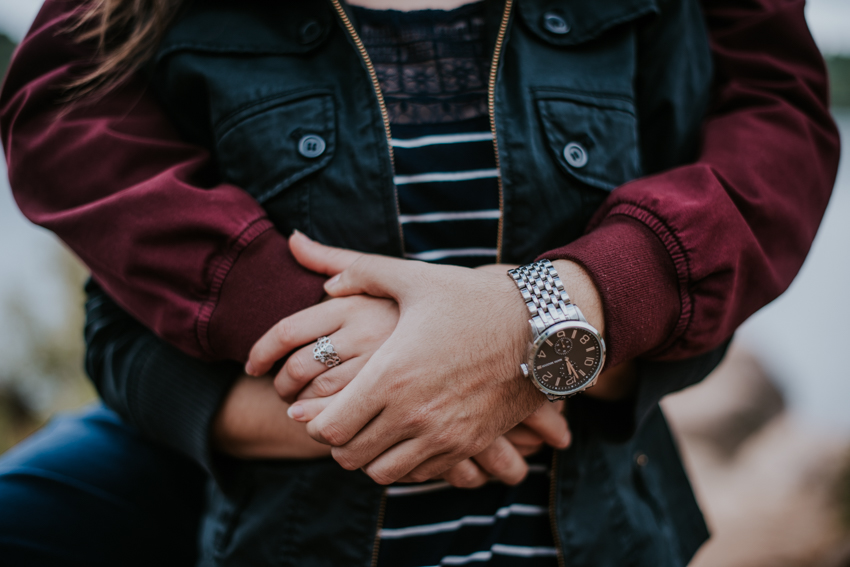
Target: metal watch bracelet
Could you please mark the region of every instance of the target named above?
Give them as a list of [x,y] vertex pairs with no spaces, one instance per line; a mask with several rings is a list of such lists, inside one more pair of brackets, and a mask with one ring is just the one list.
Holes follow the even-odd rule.
[[558,322],[581,320],[578,309],[571,301],[556,270],[549,260],[545,259],[507,271],[512,277],[519,289],[529,311],[531,323],[536,335],[542,333],[545,329]]

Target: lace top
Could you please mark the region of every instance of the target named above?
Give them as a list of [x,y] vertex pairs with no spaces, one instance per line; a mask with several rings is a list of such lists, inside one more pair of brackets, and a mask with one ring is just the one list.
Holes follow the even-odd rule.
[[375,67],[392,124],[434,124],[472,119],[488,115],[486,97],[490,63],[485,34],[483,2],[476,2],[448,12],[436,10],[409,12],[368,10],[360,8],[355,10],[360,24],[359,34]]

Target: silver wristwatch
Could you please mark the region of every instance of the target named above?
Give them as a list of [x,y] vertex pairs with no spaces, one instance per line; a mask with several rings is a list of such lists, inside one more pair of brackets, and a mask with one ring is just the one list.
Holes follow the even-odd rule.
[[508,274],[516,283],[529,310],[533,337],[528,348],[527,360],[520,365],[522,372],[551,401],[562,400],[585,390],[595,384],[605,362],[605,344],[599,332],[589,324],[577,306],[572,303],[556,270],[549,260],[543,260],[510,270]]

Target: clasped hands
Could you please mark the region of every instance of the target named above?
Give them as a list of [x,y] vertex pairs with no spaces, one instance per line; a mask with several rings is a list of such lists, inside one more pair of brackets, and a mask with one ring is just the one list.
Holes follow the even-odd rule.
[[[569,445],[570,435],[560,404],[547,404],[544,396],[518,371],[529,341],[528,313],[505,269],[479,270],[396,259],[323,246],[296,232],[289,240],[293,255],[305,268],[331,276],[324,288],[331,299],[281,320],[253,346],[245,371],[257,377],[268,372],[277,360],[293,351],[273,382],[280,397],[291,402],[289,416],[307,423],[307,433],[319,442],[330,445],[333,458],[347,470],[363,469],[375,482],[422,481],[440,476],[458,487],[479,486],[492,475],[507,483],[518,483],[528,471],[523,456],[537,450],[544,442],[561,449]],[[330,369],[312,358],[312,344],[319,336],[329,336],[343,362]]]

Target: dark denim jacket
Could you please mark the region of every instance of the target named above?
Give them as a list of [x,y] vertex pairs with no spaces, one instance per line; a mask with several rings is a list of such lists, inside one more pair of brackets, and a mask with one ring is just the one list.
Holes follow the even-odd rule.
[[[501,261],[520,264],[578,237],[608,192],[629,180],[693,160],[711,81],[710,55],[702,17],[696,0],[496,0],[487,3],[490,38],[500,69],[490,92],[502,182]],[[190,7],[172,28],[150,68],[153,87],[183,136],[212,150],[222,179],[246,189],[261,203],[282,233],[296,228],[324,243],[398,257],[402,251],[390,147],[369,67],[354,38],[356,22],[335,0],[202,0]],[[551,496],[553,522],[563,565],[603,567],[684,565],[708,535],[657,402],[663,395],[702,379],[722,358],[723,348],[686,362],[639,362],[640,385],[636,398],[616,407],[586,399],[572,399],[569,410],[575,441],[571,448],[556,455]],[[204,526],[205,565],[368,565],[374,560],[383,489],[360,472],[348,472],[329,460],[265,463],[240,466],[230,490],[210,489],[210,514]],[[320,137],[326,147],[318,155],[298,146],[307,134]],[[573,141],[586,150],[587,162],[568,160],[564,148]]]

